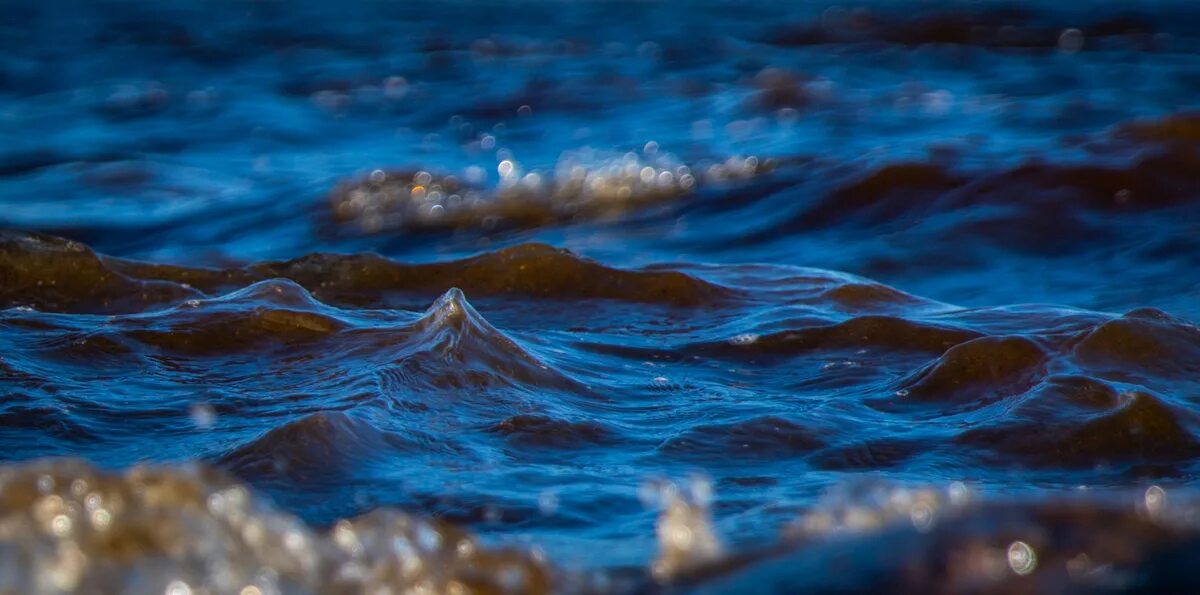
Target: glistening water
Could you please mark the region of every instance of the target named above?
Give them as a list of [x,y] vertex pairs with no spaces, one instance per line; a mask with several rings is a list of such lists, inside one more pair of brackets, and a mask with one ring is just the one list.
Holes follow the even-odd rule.
[[314,593],[1191,592],[1200,588],[1200,225],[1200,7],[1188,2],[564,2],[25,2],[0,3],[0,554],[0,593]]

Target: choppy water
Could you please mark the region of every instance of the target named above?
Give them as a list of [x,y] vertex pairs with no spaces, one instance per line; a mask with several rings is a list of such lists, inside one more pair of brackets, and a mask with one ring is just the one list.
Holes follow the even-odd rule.
[[0,592],[292,593],[425,592],[1170,591],[1197,587],[1189,565],[1200,559],[1200,205],[1200,11],[1186,3],[977,4],[543,3],[7,3],[0,6],[0,247]]

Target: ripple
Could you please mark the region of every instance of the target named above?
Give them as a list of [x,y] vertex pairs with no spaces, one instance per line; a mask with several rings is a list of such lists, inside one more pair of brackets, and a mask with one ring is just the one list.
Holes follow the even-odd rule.
[[[383,460],[399,451],[422,450],[419,434],[413,431],[410,436],[404,437],[380,430],[367,421],[346,412],[335,411],[315,413],[276,428],[222,456],[219,463],[237,475],[257,481],[272,482],[301,482],[315,485],[340,481],[362,470],[368,460]],[[434,443],[426,437],[425,442]]]
[[116,312],[134,310],[196,296],[196,292],[174,284],[132,279],[110,270],[90,248],[76,242],[47,235],[0,230],[0,303],[3,307],[28,306],[43,310]]
[[689,306],[719,300],[730,295],[728,290],[680,272],[630,271],[606,267],[568,252],[539,244],[525,244],[463,260],[427,265],[403,265],[372,255],[348,256],[316,255],[286,262],[258,264],[248,269],[252,274],[292,278],[325,300],[366,301],[383,292],[392,291],[443,292],[455,287],[476,296],[509,295],[562,299],[599,298]]
[[315,309],[322,307],[304,289],[289,281],[264,281],[218,300],[198,302],[196,306],[186,305],[163,312],[151,319],[139,318],[127,322],[147,323],[152,328],[136,328],[125,331],[125,335],[145,344],[173,353],[193,355],[223,355],[257,349],[284,346],[295,348],[318,341],[348,327],[345,323],[332,316],[315,311],[291,308]]
[[824,446],[824,441],[820,436],[821,432],[801,425],[784,418],[773,416],[765,416],[727,424],[700,425],[689,429],[661,445],[658,451],[673,457],[709,461],[720,460],[727,457],[736,458],[789,458],[807,453]]
[[258,263],[242,269],[201,269],[101,258],[82,244],[41,234],[6,232],[0,239],[0,271],[8,280],[0,290],[0,304],[70,312],[136,311],[152,306],[204,296],[197,291],[218,292],[276,278],[290,279],[309,290],[319,300],[336,304],[361,305],[381,303],[389,293],[419,293],[444,292],[455,286],[474,295],[522,295],[545,298],[582,299],[597,298],[688,306],[715,302],[733,297],[733,291],[677,271],[642,271],[611,268],[542,244],[524,244],[462,260],[435,264],[405,265],[372,254],[352,255],[316,254],[288,261]]
[[595,445],[612,444],[618,440],[618,436],[609,428],[596,422],[588,421],[571,422],[545,415],[523,414],[510,417],[487,428],[489,432],[503,436],[508,444],[532,448],[578,448]]
[[1036,343],[1024,337],[1010,336],[1006,337],[983,337],[962,343],[949,349],[934,362],[902,384],[904,395],[898,401],[958,403],[978,407],[995,400],[1020,394],[1037,383],[1045,367],[1048,355]]
[[810,460],[813,465],[821,469],[834,470],[873,470],[894,468],[931,449],[931,445],[925,441],[883,438],[869,440],[864,442],[825,449],[813,455]]
[[913,211],[933,207],[941,195],[962,185],[964,180],[948,172],[942,166],[920,163],[901,163],[884,166],[862,178],[851,182],[833,191],[824,200],[802,216],[797,223],[807,229],[827,225],[845,218],[854,218],[871,223],[882,223]]
[[[1097,41],[1124,44],[1136,47],[1153,47],[1155,24],[1133,14],[1114,17],[1101,17],[1086,24],[1038,13],[1021,6],[1003,6],[972,10],[943,9],[915,14],[868,8],[849,9],[835,6],[824,12],[820,18],[783,27],[767,38],[772,43],[784,46],[801,46],[876,42],[907,46],[920,46],[931,44],[1008,49],[1059,49],[1068,53],[1088,48]],[[1081,40],[1072,44],[1065,42],[1063,31],[1076,25],[1081,29],[1072,29]],[[1084,44],[1084,39],[1091,39],[1093,44]]]
[[1142,143],[1158,143],[1186,147],[1200,145],[1200,113],[1193,111],[1185,111],[1166,116],[1158,119],[1134,121],[1121,124],[1114,130],[1113,135],[1118,138],[1127,138]]
[[1200,454],[1200,444],[1190,427],[1196,424],[1192,414],[1154,395],[1141,391],[1121,392],[1100,381],[1082,378],[1056,379],[1042,387],[1014,409],[1007,419],[988,426],[968,430],[956,439],[959,443],[988,449],[1001,456],[995,458],[995,463],[1015,462],[1029,466],[1087,468],[1134,464],[1146,465],[1138,472],[1158,474],[1175,463],[1188,460]]
[[1200,371],[1200,329],[1193,325],[1174,318],[1160,311],[1138,310],[1101,324],[1083,336],[1074,347],[1074,357],[1083,365],[1096,370],[1116,369],[1151,376],[1194,378]]
[[[517,342],[490,324],[467,300],[461,290],[452,288],[430,306],[423,316],[406,329],[403,341],[387,348],[395,353],[394,362],[410,382],[417,378],[424,378],[434,386],[442,389],[524,384],[538,387],[583,390],[579,384],[530,353]],[[389,341],[395,337],[394,332],[386,331],[379,338]]]
[[853,318],[836,324],[776,332],[747,339],[708,343],[688,347],[685,351],[728,357],[742,357],[768,355],[790,355],[822,350],[842,350],[875,349],[885,351],[905,351],[940,354],[953,346],[981,337],[979,333],[949,326],[928,324],[897,317],[872,315]]

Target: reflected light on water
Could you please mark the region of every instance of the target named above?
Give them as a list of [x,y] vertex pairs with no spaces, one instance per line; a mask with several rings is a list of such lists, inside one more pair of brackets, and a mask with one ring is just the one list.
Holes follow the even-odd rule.
[[1015,541],[1008,547],[1007,554],[1007,558],[1009,566],[1014,573],[1024,576],[1030,574],[1036,569],[1037,563],[1037,558],[1035,550],[1029,545],[1022,541]]

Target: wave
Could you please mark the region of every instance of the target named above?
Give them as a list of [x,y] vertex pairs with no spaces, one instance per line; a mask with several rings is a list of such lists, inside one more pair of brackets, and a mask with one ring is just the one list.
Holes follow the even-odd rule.
[[1154,36],[1159,28],[1157,24],[1138,14],[1105,15],[1090,20],[1064,19],[1052,14],[1040,14],[1019,5],[967,10],[942,9],[914,15],[864,7],[853,8],[834,7],[812,21],[793,23],[780,28],[768,36],[769,42],[783,46],[836,45],[862,43],[883,43],[907,46],[934,44],[1014,50],[1060,50],[1074,53],[1098,45],[1102,47],[1123,46],[1150,50],[1162,42]]
[[198,292],[176,284],[150,280],[131,279],[108,268],[91,249],[77,242],[41,234],[0,230],[0,303],[6,307],[29,306],[40,309],[73,312],[90,311],[107,312],[137,310],[199,296]]
[[408,385],[423,384],[440,389],[522,385],[583,391],[584,387],[528,351],[516,341],[494,327],[469,303],[461,290],[452,288],[434,302],[418,320],[403,328],[367,332],[377,336],[368,343],[376,346],[381,339],[387,346],[380,346],[390,361],[384,371],[401,376]]
[[686,306],[696,306],[732,298],[733,291],[680,272],[623,270],[609,267],[542,244],[525,244],[462,260],[432,264],[401,264],[374,254],[348,255],[316,254],[288,261],[259,263],[238,269],[207,269],[153,264],[103,257],[77,242],[36,233],[5,231],[0,236],[0,306],[29,306],[46,311],[111,313],[136,311],[197,298],[276,278],[289,279],[310,291],[315,298],[326,303],[359,306],[384,303],[389,293],[429,294],[457,287],[476,296],[517,295],[541,298],[582,299],[607,299]]
[[220,457],[218,464],[239,476],[258,482],[280,483],[295,482],[318,485],[341,481],[366,468],[370,460],[383,460],[403,452],[428,450],[427,446],[439,442],[431,437],[414,430],[404,437],[377,428],[368,421],[348,412],[330,411],[312,414],[278,427]]

